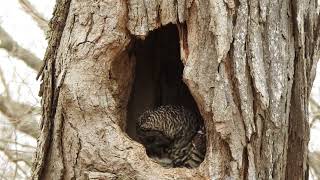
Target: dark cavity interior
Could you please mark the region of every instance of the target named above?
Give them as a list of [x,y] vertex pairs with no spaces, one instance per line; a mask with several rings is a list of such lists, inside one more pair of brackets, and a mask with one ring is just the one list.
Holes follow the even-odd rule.
[[182,62],[180,59],[180,50],[178,29],[177,29],[176,25],[170,24],[150,33],[145,40],[136,39],[133,46],[133,54],[136,59],[135,79],[128,107],[127,133],[132,138],[136,140],[136,130],[135,126],[138,118],[144,111],[155,108],[162,105],[181,105],[194,112],[199,115],[200,114],[196,104],[188,88],[182,80],[183,69],[184,67]]

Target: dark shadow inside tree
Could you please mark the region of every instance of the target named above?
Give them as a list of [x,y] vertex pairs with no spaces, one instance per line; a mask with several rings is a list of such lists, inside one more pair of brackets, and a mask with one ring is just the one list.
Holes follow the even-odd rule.
[[183,64],[180,57],[180,53],[179,34],[176,25],[171,24],[160,28],[150,33],[145,40],[135,39],[133,47],[133,55],[136,59],[135,78],[128,106],[127,128],[126,130],[128,134],[132,139],[137,140],[136,135],[136,123],[139,116],[146,111],[164,105],[172,105],[183,106],[201,117],[195,101],[192,96],[188,88],[185,84],[182,79],[184,65]]

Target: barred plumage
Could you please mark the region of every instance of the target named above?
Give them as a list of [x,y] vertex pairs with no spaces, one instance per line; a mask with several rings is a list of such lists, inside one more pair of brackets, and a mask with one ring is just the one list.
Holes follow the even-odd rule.
[[145,147],[149,156],[164,166],[171,167],[186,167],[191,168],[196,167],[203,161],[205,152],[205,139],[203,122],[195,114],[181,106],[165,105],[167,106],[161,106],[154,110],[150,110],[143,113],[139,118],[137,124],[137,134],[138,138]]

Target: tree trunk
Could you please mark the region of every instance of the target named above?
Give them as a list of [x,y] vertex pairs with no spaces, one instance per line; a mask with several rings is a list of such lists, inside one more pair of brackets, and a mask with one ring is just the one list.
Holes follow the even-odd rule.
[[[40,137],[33,169],[33,179],[289,179],[308,179],[307,150],[309,138],[308,115],[308,102],[320,49],[320,18],[318,12],[319,3],[315,0],[294,1],[234,0],[199,1],[185,0],[154,0],[150,1],[136,0],[125,1],[101,0],[58,0],[50,25],[51,34],[45,58],[45,64],[41,71],[42,79],[42,86],[41,90],[43,111]],[[171,22],[178,31],[181,57],[184,66],[183,78],[205,122],[207,143],[205,159],[197,169],[179,168],[164,168],[146,156],[144,147],[127,135],[134,124],[134,119],[144,108],[154,106],[157,83],[147,78],[139,83],[134,81],[138,74],[143,72],[147,73],[149,65],[137,67],[143,55],[146,60],[149,56],[138,53],[137,44],[148,38],[151,31],[158,32]],[[175,71],[168,70],[169,75]],[[158,58],[149,58],[152,61]]]

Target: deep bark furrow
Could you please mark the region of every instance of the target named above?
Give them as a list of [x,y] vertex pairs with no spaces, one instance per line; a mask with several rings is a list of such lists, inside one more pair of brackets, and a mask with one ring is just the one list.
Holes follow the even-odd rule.
[[[52,104],[53,102],[57,101],[60,92],[54,92],[55,88],[53,81],[55,81],[55,60],[57,51],[61,38],[67,16],[69,10],[70,0],[59,0],[54,10],[54,18],[50,22],[51,34],[48,47],[45,55],[43,67],[40,69],[37,79],[42,73],[42,79],[41,90],[39,94],[43,96],[42,103],[43,110],[42,114],[41,131],[43,132],[40,136],[38,140],[38,146],[37,150],[35,154],[35,158],[34,163],[32,169],[32,179],[39,179],[43,176],[42,171],[45,167],[45,164],[48,157],[48,148],[50,148],[50,140],[52,136],[52,126],[55,113],[56,112],[52,109],[56,109],[57,104]],[[55,95],[54,93],[59,93]],[[51,107],[53,105],[56,107]],[[52,99],[55,97],[56,99]]]
[[[307,156],[307,146],[309,139],[308,110],[308,101],[311,89],[313,79],[312,74],[316,67],[314,61],[318,61],[318,57],[311,56],[315,51],[319,51],[318,46],[310,47],[310,44],[314,44],[313,39],[318,35],[315,35],[315,23],[312,17],[317,17],[319,20],[319,14],[315,15],[316,11],[311,9],[316,9],[316,1],[312,0],[310,1],[293,1],[292,6],[292,19],[293,26],[295,51],[294,68],[294,82],[292,88],[292,93],[290,113],[289,124],[289,142],[291,142],[290,146],[288,146],[287,163],[287,167],[286,179],[306,179],[308,175]],[[296,96],[298,94],[301,96]]]

